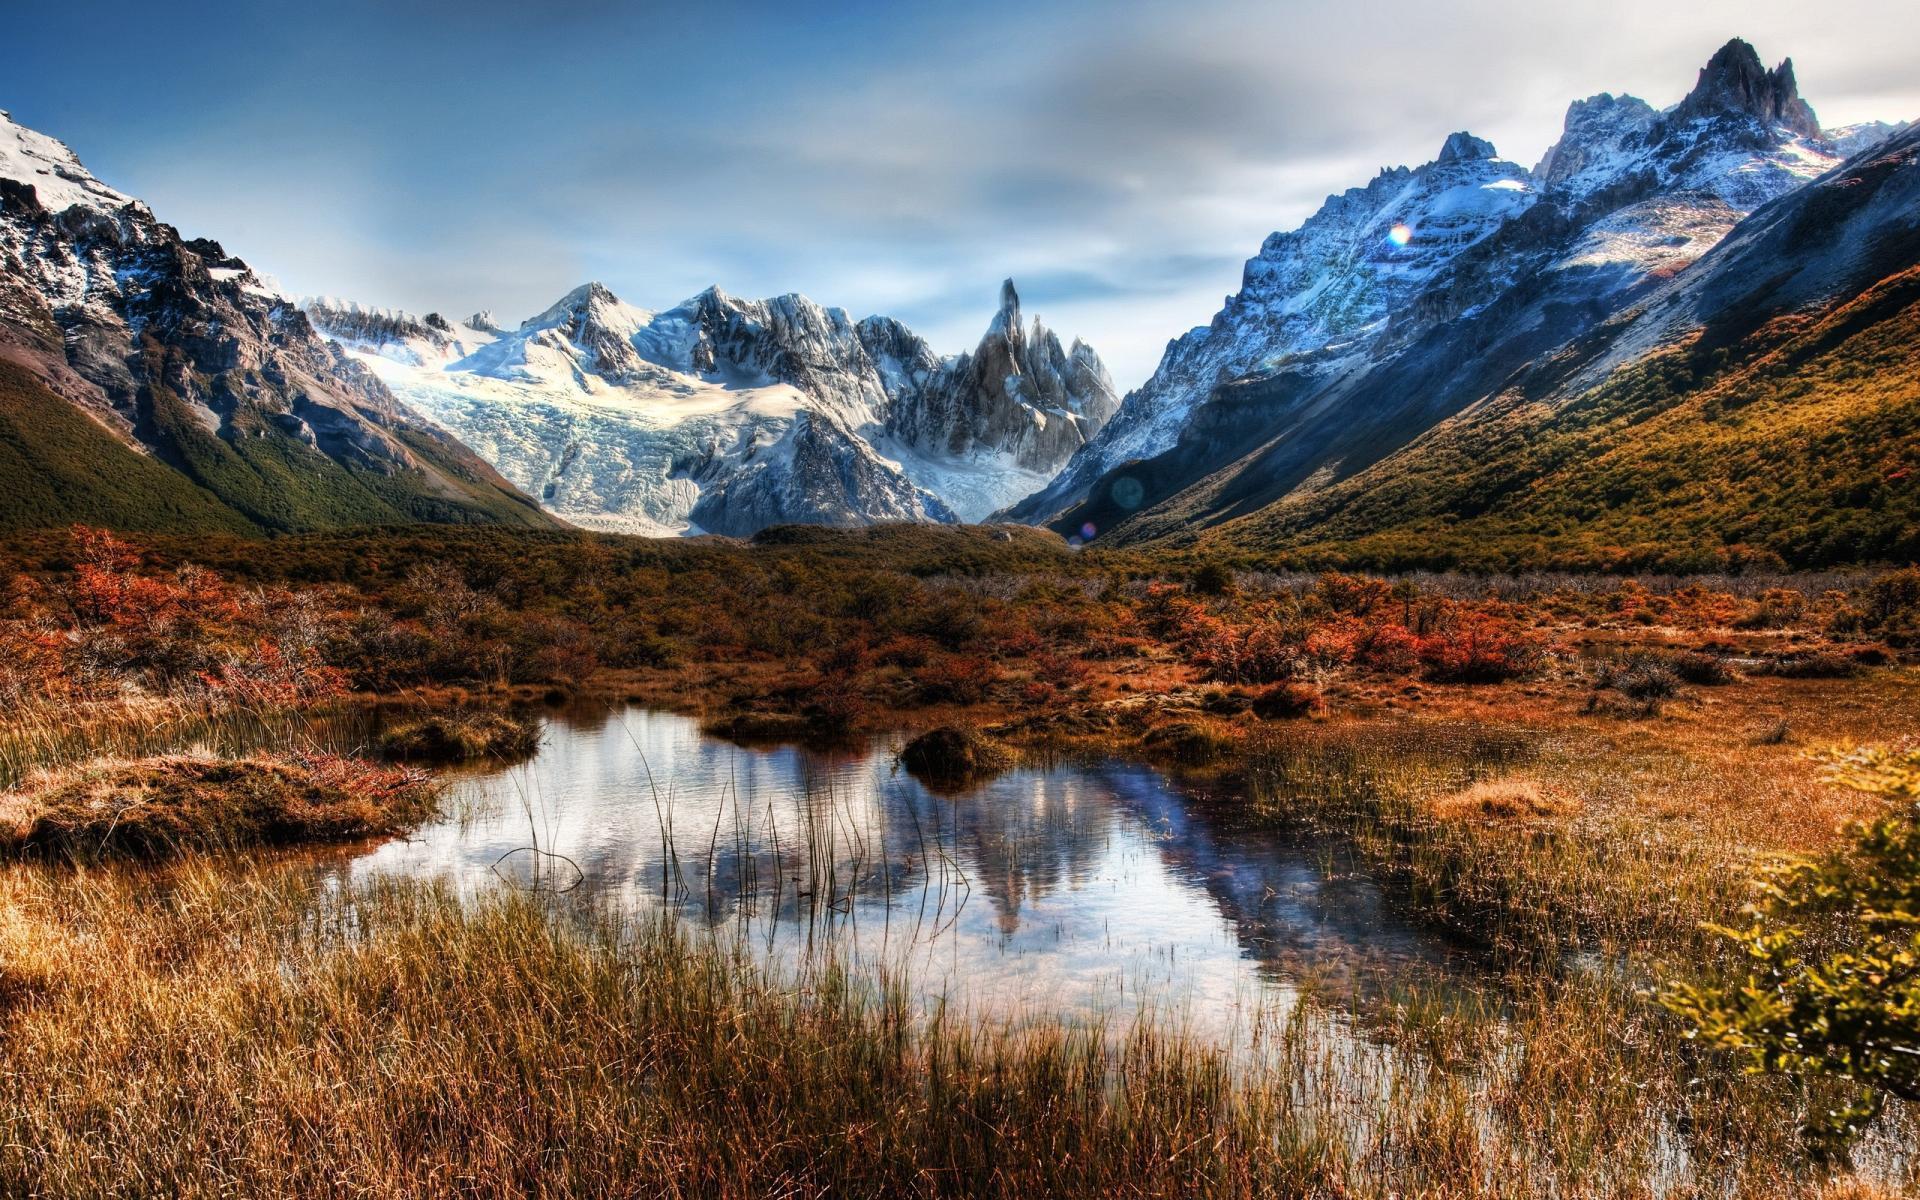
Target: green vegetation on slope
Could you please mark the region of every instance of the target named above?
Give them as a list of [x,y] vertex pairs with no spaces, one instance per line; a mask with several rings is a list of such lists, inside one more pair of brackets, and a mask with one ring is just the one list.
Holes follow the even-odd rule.
[[[395,432],[409,449],[440,472],[444,480],[419,470],[386,471],[339,461],[271,425],[256,408],[237,406],[234,421],[237,436],[224,437],[206,429],[178,396],[163,386],[149,387],[146,420],[150,434],[184,473],[256,524],[277,532],[418,522],[457,524],[486,523],[544,526],[555,523],[532,502],[455,461],[454,446],[404,428]],[[219,382],[236,397],[248,393],[250,381],[237,372]],[[164,378],[168,373],[158,363],[148,368],[148,378]]]
[[137,453],[69,402],[49,391],[29,371],[0,361],[0,481],[0,528],[15,530],[60,527],[77,522],[145,532],[246,534],[258,532],[257,527],[165,464]]
[[159,386],[148,391],[143,436],[160,449],[160,457],[142,455],[16,364],[0,363],[0,503],[0,529],[25,530],[63,527],[76,522],[138,532],[256,534],[421,522],[552,527],[552,519],[430,429],[401,428],[396,434],[432,471],[405,470],[394,473],[346,466],[264,422],[255,411],[240,409],[238,436],[225,438],[206,429],[173,392]]
[[1505,393],[1447,423],[1381,463],[1328,489],[1288,499],[1202,536],[1213,547],[1280,556],[1303,564],[1385,567],[1713,570],[1780,561],[1800,567],[1920,560],[1920,310],[1920,269],[1889,277],[1857,298],[1817,317],[1782,317],[1731,345],[1708,335],[1651,355],[1567,403],[1544,403]]

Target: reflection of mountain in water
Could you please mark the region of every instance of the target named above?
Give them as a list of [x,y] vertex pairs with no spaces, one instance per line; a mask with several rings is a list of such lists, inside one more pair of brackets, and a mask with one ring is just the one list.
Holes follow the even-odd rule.
[[539,856],[509,853],[530,845],[565,857],[585,875],[578,894],[615,909],[674,911],[705,925],[750,934],[777,955],[802,961],[821,945],[902,962],[926,995],[957,991],[995,1004],[1097,1004],[1163,986],[1204,1006],[1232,1009],[1251,994],[1309,973],[1349,977],[1443,961],[1445,946],[1401,924],[1366,879],[1329,875],[1315,853],[1236,818],[1232,805],[1194,799],[1148,768],[1116,764],[1013,770],[958,797],[936,797],[894,764],[886,744],[832,754],[785,747],[750,751],[702,736],[692,721],[631,709],[554,717],[539,756],[525,764],[458,780],[446,820],[359,859],[354,872],[445,876],[464,888],[491,885],[502,872],[524,887]]

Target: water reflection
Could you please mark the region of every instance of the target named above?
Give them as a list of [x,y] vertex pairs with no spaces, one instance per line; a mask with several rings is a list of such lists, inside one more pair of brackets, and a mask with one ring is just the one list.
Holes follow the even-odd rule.
[[549,717],[541,752],[525,764],[458,777],[444,819],[407,840],[386,843],[350,863],[349,876],[440,876],[467,890],[500,884],[568,891],[623,912],[669,911],[746,940],[778,962],[803,969],[824,948],[844,960],[887,964],[923,999],[940,998],[973,1012],[1130,1015],[1149,1007],[1207,1032],[1243,1028],[1253,1012],[1288,1002],[1303,979],[1340,995],[1364,994],[1420,976],[1444,984],[1454,969],[1446,944],[1396,920],[1372,884],[1276,834],[1236,820],[1231,805],[1196,799],[1149,768],[1121,763],[1018,769],[957,795],[936,795],[894,765],[895,746],[885,740],[833,753],[786,747],[747,749],[705,736],[686,718],[629,708]]

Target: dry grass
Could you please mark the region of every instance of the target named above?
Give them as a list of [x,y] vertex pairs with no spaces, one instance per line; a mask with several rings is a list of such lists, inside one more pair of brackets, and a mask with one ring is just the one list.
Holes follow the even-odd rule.
[[392,757],[440,762],[466,762],[489,758],[521,758],[536,751],[541,733],[535,721],[496,712],[467,712],[437,713],[396,724],[383,732],[380,742],[382,751]]
[[131,760],[99,760],[79,766],[42,770],[0,798],[0,852],[72,859],[165,858],[196,849],[239,848],[387,835],[415,825],[432,811],[438,790],[426,775],[327,755],[230,759],[188,754]]
[[1459,789],[1431,799],[1425,807],[1432,816],[1442,821],[1524,821],[1567,816],[1578,808],[1570,799],[1548,792],[1535,780],[1520,778],[1477,781]]
[[1305,1002],[1272,1023],[1258,1058],[1244,1065],[1154,1024],[1118,1032],[1039,1021],[1019,1030],[915,1011],[886,979],[824,965],[800,979],[773,978],[740,954],[663,924],[623,928],[562,913],[525,894],[500,893],[468,905],[422,884],[313,890],[301,869],[236,869],[205,861],[147,874],[0,868],[0,1193],[25,1195],[312,1196],[1159,1196],[1246,1197],[1799,1195],[1821,1184],[1819,1171],[1795,1153],[1784,1097],[1762,1083],[1719,1075],[1677,1058],[1656,1012],[1603,982],[1571,989],[1536,980],[1513,993],[1509,1035],[1461,1035],[1456,1012],[1411,996],[1387,1036],[1397,1051],[1357,1048]]

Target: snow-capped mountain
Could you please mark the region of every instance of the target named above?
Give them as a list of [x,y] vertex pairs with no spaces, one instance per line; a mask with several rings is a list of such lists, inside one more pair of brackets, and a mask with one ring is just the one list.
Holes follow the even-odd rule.
[[876,316],[859,322],[799,295],[743,301],[714,288],[657,314],[626,304],[597,282],[585,285],[509,333],[480,317],[458,325],[433,315],[419,319],[324,301],[308,302],[306,315],[415,408],[454,432],[556,513],[588,527],[653,534],[704,532],[746,535],[773,523],[865,524],[877,521],[978,519],[1042,484],[1114,412],[1117,397],[1097,354],[1077,341],[1069,351],[1037,320],[1027,325],[1010,281],[987,333],[972,353],[944,359],[899,322]]
[[86,413],[99,429],[86,432],[95,458],[137,456],[150,480],[155,462],[185,477],[170,485],[182,521],[213,522],[225,528],[290,529],[411,520],[486,521],[550,524],[550,519],[456,441],[404,409],[381,384],[318,337],[295,306],[212,240],[185,240],[141,202],[96,180],[65,145],[0,115],[0,357],[32,378],[36,396],[60,396]]
[[[1383,171],[1371,184],[1333,197],[1296,231],[1272,235],[1246,269],[1241,289],[1209,323],[1171,342],[1159,368],[1049,486],[1009,510],[1011,517],[1077,529],[1093,514],[1072,512],[1123,466],[1128,480],[1117,508],[1099,506],[1102,526],[1155,497],[1140,490],[1142,472],[1128,466],[1168,452],[1196,424],[1198,410],[1225,383],[1284,373],[1288,406],[1350,386],[1354,377],[1411,350],[1451,323],[1496,317],[1511,309],[1516,322],[1533,322],[1525,345],[1540,353],[1592,326],[1704,254],[1747,214],[1836,166],[1847,154],[1898,127],[1860,126],[1825,134],[1797,90],[1790,60],[1769,72],[1748,43],[1735,39],[1713,56],[1683,101],[1663,112],[1634,97],[1603,94],[1570,105],[1562,137],[1532,171],[1496,157],[1490,144],[1464,133],[1452,135],[1431,164]],[[1205,469],[1204,454],[1189,454],[1187,467],[1158,475],[1162,489]],[[1326,406],[1329,433],[1378,413],[1353,413]],[[1430,344],[1424,350],[1428,377],[1449,368]],[[1313,456],[1310,438],[1296,448],[1304,463]],[[1453,349],[1463,357],[1485,348],[1462,343]]]
[[[1909,465],[1920,460],[1920,151],[1920,130],[1910,127],[1869,143],[1833,171],[1755,211],[1694,264],[1603,325],[1554,353],[1523,363],[1483,397],[1362,470],[1323,488],[1299,489],[1204,529],[1202,540],[1324,564],[1500,568],[1519,564],[1684,570],[1737,567],[1776,559],[1798,569],[1864,561],[1909,562],[1920,556],[1920,494],[1911,485]],[[1227,467],[1230,476],[1259,475],[1260,461]]]
[[1417,168],[1384,168],[1368,185],[1332,197],[1297,230],[1271,235],[1244,269],[1242,285],[1209,324],[1172,341],[1151,379],[1127,397],[1114,418],[1046,489],[1012,509],[1016,519],[1043,520],[1082,498],[1100,476],[1125,461],[1150,457],[1172,446],[1196,405],[1219,383],[1263,370],[1289,354],[1346,344],[1358,353],[1358,344],[1429,284],[1448,261],[1530,206],[1537,197],[1526,167],[1498,157],[1492,144],[1464,132],[1449,136],[1435,160]]

